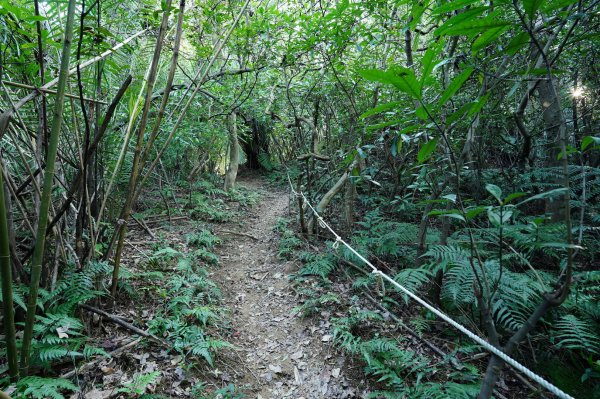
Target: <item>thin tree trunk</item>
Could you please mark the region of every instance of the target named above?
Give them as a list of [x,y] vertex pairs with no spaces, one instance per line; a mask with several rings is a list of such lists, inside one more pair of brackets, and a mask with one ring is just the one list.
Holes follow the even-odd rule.
[[236,113],[232,112],[228,117],[229,143],[229,165],[225,176],[224,189],[228,191],[234,188],[238,170],[239,162],[239,146],[237,134],[236,117]]
[[52,124],[50,133],[43,187],[40,206],[35,246],[32,260],[31,273],[31,281],[27,306],[27,312],[21,352],[21,362],[20,366],[22,376],[26,376],[29,368],[30,350],[37,306],[37,299],[46,239],[46,233],[54,176],[59,139],[63,119],[64,101],[64,96],[69,70],[70,51],[73,34],[73,30],[75,11],[75,0],[69,0],[61,60],[56,97],[54,107]]
[[[319,202],[315,208],[317,212],[321,215],[335,196],[335,195],[339,193],[347,182],[350,174],[353,169],[358,165],[359,161],[357,156],[350,166],[346,169],[342,175],[338,180],[322,198]],[[309,221],[308,226],[308,230],[310,233],[315,225],[315,215],[312,215]]]
[[[102,138],[107,130],[109,123],[116,110],[118,104],[132,81],[132,77],[128,76],[121,86],[117,94],[110,105],[106,113],[101,126],[84,158],[89,157],[96,152],[96,150]],[[66,194],[66,197],[63,203],[56,212],[52,220],[48,225],[46,231],[46,235],[49,235],[53,228],[60,220],[67,211],[74,199],[77,187],[81,178],[81,170],[79,170],[74,178],[71,186]],[[32,255],[34,247],[30,249],[25,255],[22,261],[23,263]],[[18,193],[20,188],[15,191]]]
[[119,237],[115,255],[114,266],[112,276],[111,289],[112,301],[114,301],[116,294],[121,257],[127,228],[127,223],[135,198],[135,193],[137,188],[138,180],[142,167],[141,160],[144,136],[148,121],[153,89],[157,74],[160,57],[168,25],[169,13],[172,1],[167,0],[160,27],[148,77],[148,81],[145,101],[140,122],[134,154],[132,168],[126,200],[119,218],[117,224],[114,237]]
[[10,247],[10,238],[7,214],[11,211],[6,207],[3,171],[2,165],[0,162],[0,261],[3,302],[3,320],[7,353],[7,359],[10,379],[15,382],[18,378],[19,373],[18,364],[18,359],[14,318],[14,311],[12,285],[13,284]]
[[[60,83],[60,74],[58,78],[54,79],[44,85],[37,90],[35,90],[20,100],[12,107],[8,109],[0,115],[0,139],[4,136],[10,121],[14,114],[27,103],[41,94],[48,89]],[[77,66],[82,69],[107,57],[123,46],[145,33],[148,29],[145,29],[136,33],[125,40],[99,55]],[[67,70],[67,76],[68,76],[76,72],[76,69]],[[64,98],[64,93],[59,96]]]

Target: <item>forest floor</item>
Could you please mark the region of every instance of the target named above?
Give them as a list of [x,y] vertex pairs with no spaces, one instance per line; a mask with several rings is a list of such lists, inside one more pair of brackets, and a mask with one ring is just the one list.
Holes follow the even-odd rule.
[[[113,315],[145,329],[170,306],[164,293],[169,289],[168,280],[177,276],[179,270],[156,258],[165,247],[186,255],[193,251],[186,237],[206,227],[220,238],[221,243],[211,250],[220,258],[218,264],[206,267],[208,279],[213,281],[221,292],[222,299],[218,306],[225,310],[225,317],[215,334],[235,347],[219,349],[212,368],[201,360],[191,365],[167,345],[152,340],[134,341],[129,331],[95,315],[90,319],[95,345],[115,353],[111,358],[98,359],[76,375],[81,392],[70,398],[99,399],[130,397],[135,387],[140,389],[133,395],[138,397],[140,393],[165,395],[160,397],[190,397],[196,399],[230,398],[265,399],[287,398],[300,399],[346,399],[363,397],[369,389],[360,365],[334,349],[328,320],[322,317],[304,318],[295,311],[300,299],[288,277],[301,266],[295,262],[278,258],[279,236],[275,229],[280,218],[289,216],[287,193],[278,188],[272,188],[264,178],[254,174],[242,174],[237,182],[247,191],[257,193],[260,199],[253,207],[225,201],[221,206],[232,214],[241,215],[223,223],[196,221],[183,205],[185,198],[172,198],[180,205],[171,221],[163,216],[159,223],[149,216],[145,228],[132,222],[124,257],[124,265],[134,277],[130,283],[135,296],[119,299]],[[152,279],[148,277],[158,267],[163,277]],[[155,206],[160,203],[160,199],[147,198],[146,202]],[[235,386],[235,393],[217,394]],[[194,386],[205,386],[198,394]],[[143,376],[155,376],[146,382]]]
[[330,343],[331,337],[326,323],[301,318],[294,310],[298,303],[298,298],[287,277],[299,267],[294,261],[283,261],[278,258],[278,236],[274,229],[279,218],[288,216],[288,194],[278,190],[266,190],[264,181],[252,176],[239,180],[242,185],[261,193],[262,201],[247,214],[239,231],[254,237],[238,236],[227,240],[219,249],[221,264],[211,276],[222,289],[227,307],[231,310],[231,321],[235,331],[233,344],[238,348],[242,364],[227,377],[238,386],[248,386],[256,399],[279,398],[309,399],[318,398],[352,398],[360,396],[359,387],[364,381],[357,383],[352,381],[352,367],[346,357],[337,353]]

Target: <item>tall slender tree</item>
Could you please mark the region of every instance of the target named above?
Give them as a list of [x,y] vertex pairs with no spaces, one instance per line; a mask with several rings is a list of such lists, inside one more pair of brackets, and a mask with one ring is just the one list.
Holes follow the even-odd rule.
[[44,173],[44,181],[40,205],[36,236],[36,241],[31,263],[31,281],[28,299],[24,333],[21,351],[21,362],[20,367],[22,376],[28,375],[30,356],[30,349],[33,336],[33,331],[37,306],[38,294],[46,241],[46,231],[53,187],[55,169],[59,140],[63,119],[65,89],[69,72],[70,53],[73,36],[73,32],[76,4],[76,0],[69,0],[65,29],[57,89],[54,106],[52,123],[51,127]]

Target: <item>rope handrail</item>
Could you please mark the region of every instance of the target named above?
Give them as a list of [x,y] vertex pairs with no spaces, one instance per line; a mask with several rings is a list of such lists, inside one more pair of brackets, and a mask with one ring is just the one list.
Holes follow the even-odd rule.
[[303,193],[295,190],[288,174],[288,180],[292,194],[299,198],[311,209],[318,221],[320,227],[327,229],[335,238],[332,248],[337,249],[340,243],[367,265],[371,268],[371,273],[375,275],[379,275],[422,306],[480,345],[486,350],[496,356],[515,369],[521,372],[547,390],[562,399],[574,399],[574,398],[549,382],[497,348],[478,335],[469,330],[446,314],[412,292],[379,269],[347,243],[323,218],[312,205]]

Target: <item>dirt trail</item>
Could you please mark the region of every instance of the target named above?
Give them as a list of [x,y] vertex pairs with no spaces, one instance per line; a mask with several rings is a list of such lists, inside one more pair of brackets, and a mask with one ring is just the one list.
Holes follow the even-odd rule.
[[345,357],[337,353],[328,342],[331,338],[326,324],[316,325],[293,314],[293,308],[298,305],[295,293],[289,286],[288,275],[298,268],[293,262],[280,261],[277,256],[278,245],[277,236],[273,230],[278,218],[288,215],[288,197],[285,192],[275,191],[266,192],[264,181],[254,177],[240,179],[240,183],[261,193],[262,201],[250,211],[242,224],[230,228],[253,236],[259,240],[243,236],[229,236],[220,249],[221,265],[211,276],[222,289],[226,306],[230,309],[234,339],[232,343],[239,349],[239,367],[225,369],[223,378],[251,393],[248,397],[260,399],[279,398],[309,399],[324,398],[354,398],[360,395],[346,377],[347,369]]

